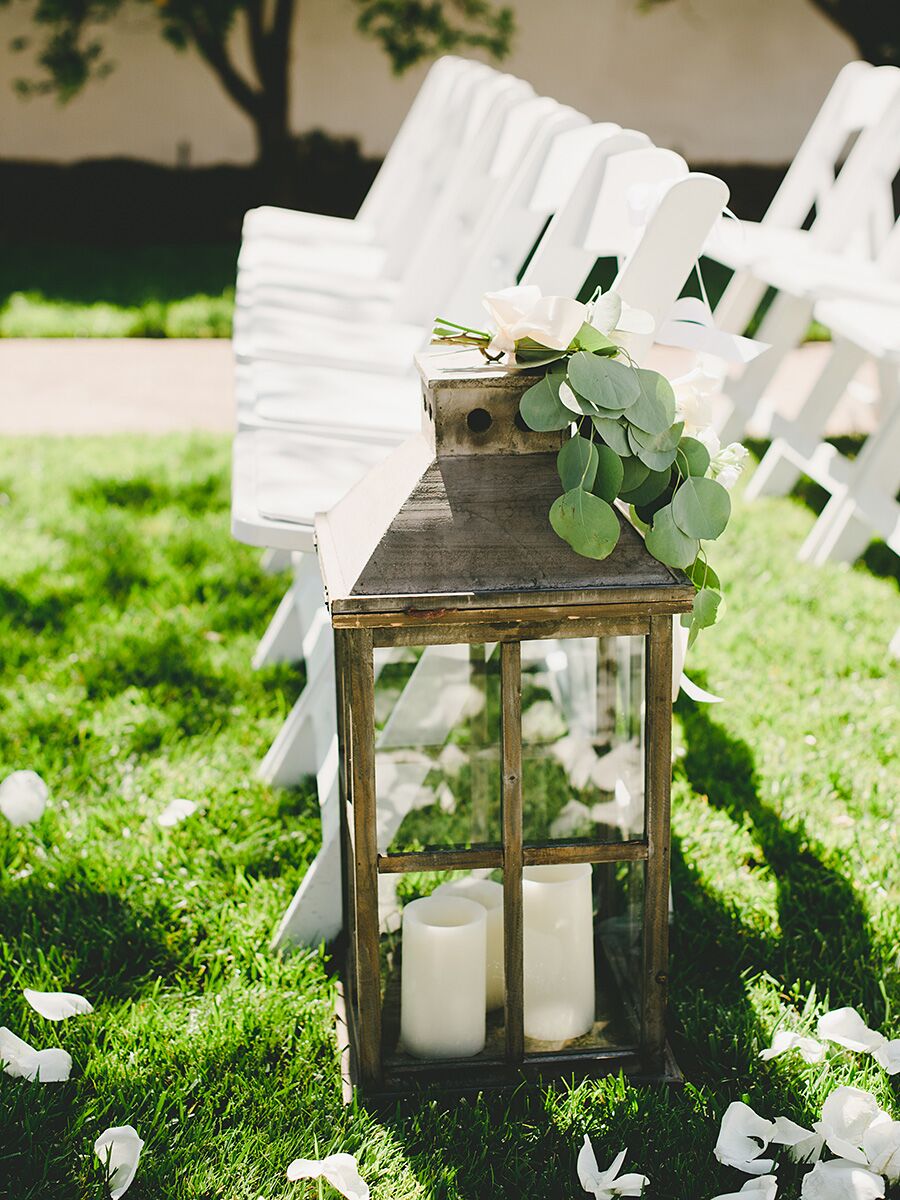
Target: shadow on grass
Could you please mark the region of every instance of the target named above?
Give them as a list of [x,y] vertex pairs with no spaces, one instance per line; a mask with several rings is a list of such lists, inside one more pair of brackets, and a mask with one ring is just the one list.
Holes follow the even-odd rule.
[[[892,579],[900,588],[900,559],[881,538],[876,538],[871,541],[857,562],[878,578]],[[830,497],[827,491],[807,476],[801,475],[789,494],[792,499],[798,500],[817,516],[821,514]],[[865,440],[862,436],[853,435],[825,439],[843,455],[852,460],[857,456]],[[759,462],[771,446],[770,440],[756,438],[744,438],[744,444]]]
[[[815,985],[819,997],[829,993],[832,1005],[856,1005],[872,1016],[882,1016],[883,1002],[879,986],[878,957],[866,915],[850,880],[824,854],[802,826],[787,826],[776,811],[760,798],[754,759],[749,747],[713,721],[705,707],[680,701],[678,707],[686,743],[684,770],[695,793],[706,796],[710,804],[722,810],[738,825],[746,825],[777,885],[777,906],[780,934],[777,940],[746,935],[736,915],[721,909],[718,920],[702,900],[703,920],[694,922],[693,948],[704,947],[702,975],[709,985],[735,993],[742,973],[764,971],[787,982],[799,980],[806,986]],[[687,902],[698,900],[688,876],[679,870],[679,882],[687,887]]]

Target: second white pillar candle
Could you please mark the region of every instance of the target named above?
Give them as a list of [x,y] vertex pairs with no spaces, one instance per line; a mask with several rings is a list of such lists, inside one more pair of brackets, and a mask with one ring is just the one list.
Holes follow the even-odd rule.
[[590,863],[527,867],[523,873],[524,976],[524,1032],[527,1037],[550,1042],[566,1041],[586,1034],[594,1024],[595,994],[593,912]]
[[482,905],[487,911],[486,980],[486,1001],[488,1010],[502,1008],[505,1000],[505,988],[503,916],[503,886],[491,879],[468,876],[439,885],[432,895],[458,895],[472,900]]

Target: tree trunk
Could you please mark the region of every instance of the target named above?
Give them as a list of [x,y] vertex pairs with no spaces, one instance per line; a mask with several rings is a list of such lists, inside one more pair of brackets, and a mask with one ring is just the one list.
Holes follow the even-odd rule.
[[812,0],[813,4],[836,25],[854,40],[860,52],[861,57],[875,65],[900,65],[900,15],[897,8],[897,0]]
[[262,190],[261,202],[286,207],[295,207],[297,190],[295,145],[290,133],[287,117],[286,106],[269,106],[270,98],[267,94],[262,110],[254,119],[257,148],[257,162]]

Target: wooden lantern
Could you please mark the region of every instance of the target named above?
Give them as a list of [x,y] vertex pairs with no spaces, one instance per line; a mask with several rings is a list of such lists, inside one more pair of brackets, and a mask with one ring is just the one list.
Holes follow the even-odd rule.
[[[673,616],[691,608],[691,582],[654,559],[625,518],[616,550],[600,563],[577,555],[553,533],[546,514],[560,490],[555,458],[565,434],[530,432],[518,414],[519,398],[534,376],[459,367],[445,354],[422,356],[423,432],[400,447],[316,525],[317,546],[334,630],[340,753],[344,920],[348,943],[343,996],[349,1078],[369,1095],[393,1095],[431,1081],[463,1090],[513,1083],[522,1075],[588,1075],[622,1071],[644,1079],[678,1079],[665,1034],[668,940]],[[485,1001],[483,1037],[477,1029],[478,989],[498,985],[500,997]],[[412,909],[397,901],[428,893],[457,898]],[[493,889],[497,904],[479,909],[485,887]],[[469,884],[446,888],[464,872]]]

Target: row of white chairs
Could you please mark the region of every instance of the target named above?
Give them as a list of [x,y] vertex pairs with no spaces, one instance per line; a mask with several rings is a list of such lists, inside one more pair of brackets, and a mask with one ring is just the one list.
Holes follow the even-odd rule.
[[[341,924],[336,810],[337,762],[330,630],[312,550],[313,521],[418,424],[419,400],[411,355],[424,344],[436,313],[479,324],[482,292],[520,281],[537,283],[545,293],[578,294],[599,256],[619,259],[616,287],[627,302],[665,320],[703,248],[739,268],[720,308],[735,328],[768,284],[756,265],[772,253],[790,219],[798,247],[810,239],[799,227],[812,203],[818,213],[810,231],[816,253],[833,244],[819,228],[826,213],[839,212],[856,222],[857,210],[840,195],[872,156],[894,96],[884,70],[851,63],[835,86],[830,119],[819,119],[767,217],[759,226],[718,221],[728,193],[719,180],[689,173],[683,160],[635,131],[598,123],[483,65],[446,57],[433,66],[356,219],[344,220],[268,208],[248,212],[239,266],[235,331],[238,425],[234,446],[233,527],[237,537],[273,551],[272,565],[293,567],[293,582],[257,652],[256,663],[304,658],[308,683],[260,769],[265,778],[280,785],[295,785],[303,775],[316,775],[323,818],[323,848],[283,921],[276,944],[332,937]],[[858,135],[835,184],[827,186],[823,162],[840,154],[834,113],[842,112],[841,136]],[[427,657],[401,699],[413,712],[430,685]],[[650,349],[648,339],[634,351],[642,359]],[[829,215],[826,231],[840,222]]]

